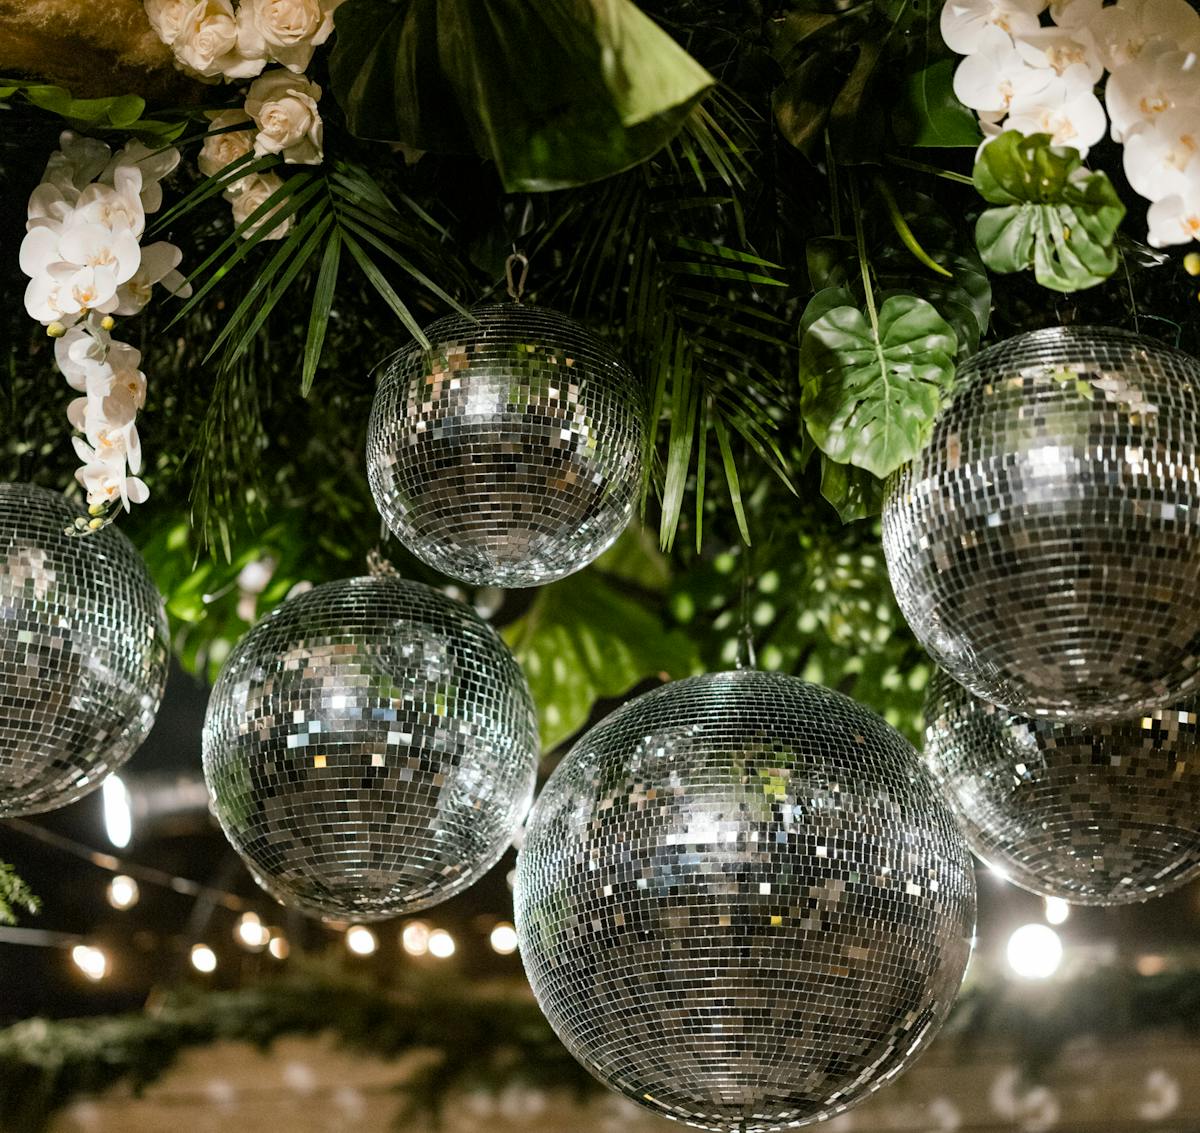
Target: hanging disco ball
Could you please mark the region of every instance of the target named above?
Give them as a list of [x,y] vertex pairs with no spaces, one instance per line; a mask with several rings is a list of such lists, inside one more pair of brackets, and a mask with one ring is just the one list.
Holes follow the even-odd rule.
[[213,806],[228,838],[264,889],[282,901],[313,915],[362,921],[388,918],[433,905],[470,886],[500,858],[524,817],[532,796],[539,751],[533,704],[521,670],[497,634],[465,606],[420,583],[390,577],[360,577],[321,585],[286,602],[258,624],[236,645],[214,685],[204,728],[204,770]]
[[1122,720],[1176,701],[1200,687],[1200,607],[1194,594],[1200,573],[1200,363],[1175,349],[1122,331],[1079,327],[1056,327],[1022,335],[981,352],[961,367],[959,393],[938,420],[924,452],[888,481],[883,512],[883,543],[897,599],[916,636],[944,669],[978,695],[1021,715],[1081,721]]
[[975,854],[1025,890],[1083,905],[1114,905],[1143,901],[1182,886],[1200,873],[1200,697],[1126,721],[1082,725],[1017,716],[975,697],[945,673],[936,673],[927,689],[925,762],[942,791]]
[[62,807],[88,794],[137,750],[152,727],[165,686],[169,655],[167,624],[163,603],[140,556],[124,534],[112,526],[80,537],[64,533],[85,512],[55,492],[22,483],[0,484],[0,817],[30,815]]
[[552,775],[531,814],[517,864],[516,925],[525,968],[541,1008],[571,1053],[600,1080],[644,1107],[705,1130],[762,1133],[826,1118],[856,1104],[907,1066],[940,1028],[964,976],[974,924],[975,892],[971,859],[958,831],[910,745],[886,723],[845,696],[782,674],[743,670],[679,680],[631,701],[585,734]]
[[507,587],[535,586],[572,573],[589,564],[616,540],[632,516],[641,487],[644,430],[638,380],[607,345],[573,320],[548,310],[507,304],[477,308],[473,320],[456,315],[438,321],[427,330],[432,349],[412,346],[390,359],[375,397],[368,430],[367,463],[375,503],[391,531],[421,560],[447,575],[474,584]]

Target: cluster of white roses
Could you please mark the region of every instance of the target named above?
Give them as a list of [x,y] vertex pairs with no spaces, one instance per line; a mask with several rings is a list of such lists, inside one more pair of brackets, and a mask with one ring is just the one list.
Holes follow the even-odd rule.
[[[1120,0],[1105,7],[1103,0],[979,0],[946,0],[941,15],[941,33],[949,48],[966,56],[954,74],[954,91],[959,100],[977,112],[987,141],[1006,130],[1051,134],[1055,144],[1075,147],[1084,158],[1110,125],[1113,140],[1124,144],[1124,170],[1133,189],[1152,203],[1148,214],[1151,244],[1161,247],[1200,239],[1200,14],[1185,0]],[[1108,71],[1102,107],[1095,90]],[[1051,25],[1040,18],[1048,6]]]
[[[343,0],[241,0],[236,9],[230,0],[143,0],[150,22],[186,72],[208,80],[254,78],[242,109],[212,114],[213,123],[199,158],[200,170],[212,177],[251,152],[258,156],[278,153],[287,164],[320,164],[323,159],[323,125],[317,106],[322,89],[303,75],[316,46],[326,42],[333,28],[333,11]],[[235,223],[242,224],[282,186],[282,179],[269,170],[239,178],[225,188],[224,196],[231,204]],[[273,225],[263,238],[281,239],[292,225],[290,217]],[[267,224],[261,220],[242,233],[248,237]],[[268,61],[282,66],[261,74]]]
[[240,0],[236,8],[231,0],[143,0],[151,24],[162,41],[171,47],[178,66],[189,74],[206,81],[245,79],[259,75],[269,61],[277,63],[298,74],[306,70],[315,47],[327,41],[333,30],[333,11],[342,0]]
[[179,152],[172,147],[152,150],[134,140],[114,155],[105,143],[66,131],[49,160],[43,178],[29,198],[27,230],[18,255],[21,268],[30,278],[25,295],[26,310],[56,338],[56,361],[71,387],[84,395],[69,404],[68,419],[85,436],[72,439],[83,466],[76,473],[95,515],[109,510],[118,500],[125,506],[145,501],[149,491],[139,478],[141,451],[135,416],[145,402],[146,384],[137,349],[112,338],[113,315],[134,315],[146,305],[156,284],[181,297],[190,294],[190,287],[177,270],[182,252],[165,240],[140,247],[146,216],[162,206],[161,180],[179,163]]

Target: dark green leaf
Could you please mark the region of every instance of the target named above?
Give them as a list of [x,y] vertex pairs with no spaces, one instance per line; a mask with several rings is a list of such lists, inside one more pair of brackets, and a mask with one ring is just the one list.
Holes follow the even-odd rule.
[[837,463],[822,453],[821,460],[821,494],[836,510],[844,524],[879,514],[882,507],[884,481],[865,470],[849,464]]
[[887,298],[878,314],[878,335],[859,309],[841,306],[825,313],[808,328],[801,347],[802,412],[809,432],[819,448],[836,462],[853,464],[883,478],[915,456],[924,442],[939,409],[951,393],[957,344],[954,332],[930,303],[909,295]]
[[899,103],[893,112],[893,124],[898,138],[903,144],[916,147],[977,147],[982,139],[976,115],[961,103],[953,93],[952,81],[956,60],[940,57],[909,76],[902,89]]
[[311,389],[323,347],[329,318],[336,289],[341,253],[341,235],[335,230],[331,235],[323,254],[320,270],[314,290],[304,350],[301,386],[301,395],[307,397]]

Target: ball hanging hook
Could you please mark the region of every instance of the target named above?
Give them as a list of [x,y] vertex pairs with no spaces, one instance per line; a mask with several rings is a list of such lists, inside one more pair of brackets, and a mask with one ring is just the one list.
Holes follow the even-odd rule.
[[[529,258],[523,253],[514,251],[507,259],[505,269],[508,295],[519,305],[522,301],[528,272]],[[520,267],[519,275],[515,273],[515,269],[519,263]]]

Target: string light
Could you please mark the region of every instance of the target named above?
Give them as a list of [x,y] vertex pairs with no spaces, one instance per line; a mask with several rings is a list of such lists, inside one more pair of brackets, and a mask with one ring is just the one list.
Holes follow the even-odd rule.
[[444,959],[453,955],[456,949],[456,944],[450,933],[442,929],[435,929],[428,937],[428,950],[430,954],[439,959]]
[[430,925],[422,921],[411,921],[404,926],[401,933],[401,944],[407,954],[415,956],[424,956],[429,950],[429,941],[431,933]]
[[269,930],[264,926],[256,913],[252,912],[245,912],[237,921],[234,932],[235,940],[246,949],[257,952],[261,951],[268,946],[270,938]]
[[101,948],[80,944],[74,946],[71,951],[72,960],[76,966],[86,978],[94,982],[101,980],[109,973],[110,967],[108,956]]
[[1060,925],[1066,921],[1070,914],[1070,906],[1064,899],[1048,896],[1045,900],[1045,918],[1050,925]]
[[125,848],[130,844],[132,833],[132,811],[130,794],[119,774],[111,774],[104,781],[102,787],[102,801],[105,830],[110,842],[117,848]]
[[506,922],[500,922],[494,926],[490,934],[490,943],[493,950],[500,955],[510,955],[517,949],[517,935],[514,927]]
[[113,877],[108,884],[106,892],[107,900],[112,908],[123,911],[133,908],[138,903],[140,896],[140,890],[136,881],[131,877],[121,874]]
[[206,975],[211,974],[217,969],[217,958],[215,953],[207,944],[197,943],[190,950],[190,962],[195,970]]
[[1054,930],[1042,924],[1027,924],[1014,931],[1007,944],[1007,959],[1011,968],[1018,976],[1028,979],[1045,979],[1053,975],[1061,963],[1063,951],[1061,940]]
[[290,946],[280,929],[272,928],[269,930],[270,936],[268,947],[269,954],[275,959],[281,961],[286,960],[290,952]]
[[355,925],[349,928],[346,933],[346,946],[354,954],[360,956],[370,956],[377,950],[378,941],[374,932],[365,926]]

